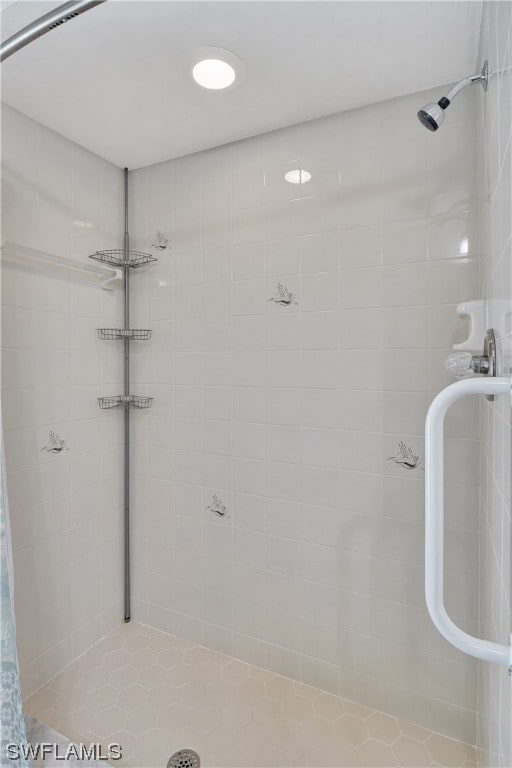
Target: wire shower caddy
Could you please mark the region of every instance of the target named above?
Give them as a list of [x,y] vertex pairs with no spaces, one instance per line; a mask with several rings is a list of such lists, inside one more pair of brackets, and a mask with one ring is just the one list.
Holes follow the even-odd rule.
[[[125,277],[128,270],[140,267],[158,261],[155,257],[148,253],[126,249],[108,249],[94,252],[90,258],[115,267],[122,267],[125,271]],[[146,409],[152,407],[153,397],[124,394],[120,395],[98,397],[98,404],[101,410],[139,409]],[[135,329],[134,328],[99,328],[97,332],[99,340],[121,340],[127,343],[131,340],[146,341],[151,340],[152,329]]]
[[128,329],[106,328],[98,329],[98,338],[102,340],[122,340],[126,339],[135,340],[151,340],[152,329]]
[[138,268],[158,260],[148,253],[132,250],[126,251],[122,249],[98,250],[88,258],[111,265],[110,266],[121,268]]
[[123,394],[98,397],[98,405],[101,410],[123,412],[124,428],[124,499],[123,506],[124,528],[124,622],[131,620],[130,529],[131,522],[130,439],[130,411],[135,410],[150,409],[154,397],[130,394],[130,341],[147,341],[151,339],[152,329],[130,328],[130,271],[150,264],[157,261],[151,254],[129,249],[128,214],[128,169],[124,168],[124,237],[122,249],[99,250],[89,256],[92,259],[114,268],[121,269],[123,273],[124,321],[122,328],[97,328],[98,339],[108,341],[122,341],[124,369],[123,382]]
[[153,397],[145,396],[127,395],[129,396],[119,395],[106,397],[98,397],[98,403],[101,410],[118,410],[124,408],[146,409],[151,407]]

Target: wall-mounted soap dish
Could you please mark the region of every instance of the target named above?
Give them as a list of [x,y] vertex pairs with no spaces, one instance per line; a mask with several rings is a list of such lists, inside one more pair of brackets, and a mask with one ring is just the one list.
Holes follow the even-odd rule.
[[475,351],[481,348],[481,340],[486,332],[486,302],[483,300],[475,300],[461,303],[457,307],[457,314],[462,317],[468,317],[470,322],[470,329],[468,338],[464,342],[452,345],[455,350]]

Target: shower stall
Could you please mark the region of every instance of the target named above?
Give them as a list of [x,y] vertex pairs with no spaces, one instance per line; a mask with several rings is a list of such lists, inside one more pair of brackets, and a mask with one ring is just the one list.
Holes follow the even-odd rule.
[[[272,127],[256,118],[238,136],[216,141],[219,121],[233,116],[262,68],[270,96],[269,72],[241,49],[245,28],[285,30],[290,21],[325,37],[325,57],[331,56],[329,28],[362,28],[350,14],[366,13],[367,43],[377,8],[373,3],[149,3],[153,37],[140,33],[141,3],[69,3],[7,43],[2,59],[2,406],[12,551],[17,654],[28,740],[60,745],[97,745],[91,754],[130,766],[508,766],[512,763],[510,653],[510,397],[512,286],[510,4],[484,1],[478,20],[475,3],[459,3],[479,40],[468,69],[399,91],[302,116]],[[115,133],[116,119],[127,119],[112,95],[112,124],[98,128],[99,113],[83,128],[81,90],[65,93],[77,116],[64,115],[60,133],[35,94],[28,105],[19,82],[80,46],[95,57],[113,18],[135,46],[166,57],[169,29],[179,29],[185,49],[202,29],[236,28],[239,39],[218,33],[218,55],[244,75],[224,89],[194,84],[187,69],[200,58],[186,50],[169,64],[169,92],[186,99],[195,127],[175,145],[165,119],[168,91],[156,90],[148,72],[131,73],[127,50],[116,52],[138,92],[137,111],[152,121],[146,133]],[[451,4],[402,4],[403,25],[433,14],[452,13]],[[210,124],[212,139],[194,148],[195,132]],[[382,30],[396,4],[378,3]],[[50,87],[45,96],[58,114],[59,100]],[[142,106],[145,89],[152,104],[150,115]]]

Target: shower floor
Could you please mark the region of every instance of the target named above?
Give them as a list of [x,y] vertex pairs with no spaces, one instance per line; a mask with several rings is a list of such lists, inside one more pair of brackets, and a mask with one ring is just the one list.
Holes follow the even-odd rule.
[[165,766],[171,754],[179,749],[190,748],[199,753],[202,766],[275,766],[380,766],[424,767],[429,766],[476,766],[475,748],[395,718],[293,681],[143,625],[132,622],[119,627],[25,701],[25,711],[76,742],[119,743],[123,748],[123,759],[112,764],[123,766]]

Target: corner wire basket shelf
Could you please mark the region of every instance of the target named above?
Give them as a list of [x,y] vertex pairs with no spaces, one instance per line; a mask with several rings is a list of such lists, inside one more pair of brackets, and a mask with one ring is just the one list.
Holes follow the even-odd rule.
[[98,330],[98,337],[102,340],[119,340],[123,339],[138,340],[151,340],[152,329],[126,329],[102,328]]
[[118,395],[119,396],[103,397],[99,397],[98,402],[100,409],[111,410],[126,408],[145,409],[150,408],[154,397],[129,395],[128,396]]
[[124,249],[112,249],[97,251],[88,258],[105,263],[113,267],[124,268],[124,267],[137,268],[158,260],[148,253],[130,250],[125,253]]

